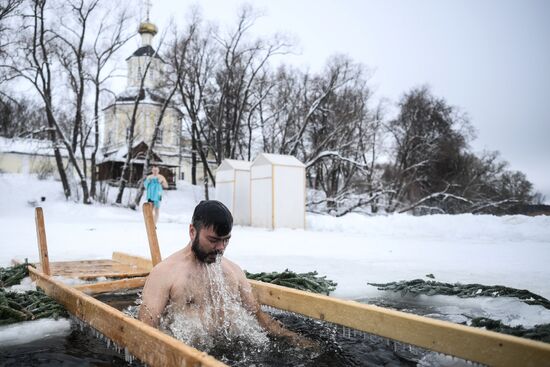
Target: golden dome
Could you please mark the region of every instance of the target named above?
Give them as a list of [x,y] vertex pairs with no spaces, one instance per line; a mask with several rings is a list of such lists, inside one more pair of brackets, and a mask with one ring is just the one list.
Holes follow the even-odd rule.
[[142,22],[139,27],[138,32],[138,33],[142,34],[145,33],[149,33],[153,35],[154,37],[158,31],[158,30],[157,26],[152,23],[148,22]]

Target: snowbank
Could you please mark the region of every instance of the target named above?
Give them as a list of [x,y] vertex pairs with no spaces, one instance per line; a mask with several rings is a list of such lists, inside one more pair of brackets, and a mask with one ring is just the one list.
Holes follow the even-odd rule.
[[[226,255],[250,272],[292,270],[298,272],[315,270],[339,283],[334,296],[353,299],[367,299],[380,296],[381,292],[366,284],[422,278],[431,272],[437,281],[502,285],[531,291],[550,299],[550,217],[467,215],[438,215],[419,217],[400,215],[370,217],[352,214],[340,218],[307,214],[307,230],[273,230],[236,226]],[[84,205],[64,200],[59,182],[37,180],[28,176],[12,174],[0,174],[1,195],[0,216],[0,266],[8,266],[12,258],[38,261],[33,208],[28,202],[44,196],[47,200],[41,204],[44,209],[50,261],[109,258],[114,250],[148,257],[149,253],[142,213],[108,205]],[[166,257],[188,243],[188,226],[194,206],[203,198],[202,189],[179,181],[178,190],[165,192],[162,205],[158,233],[162,256]],[[504,299],[468,300],[450,298],[451,305],[441,306],[470,309],[474,315],[496,317],[510,324],[533,324],[549,322],[549,310]]]
[[0,344],[4,347],[15,345],[28,343],[37,340],[53,336],[61,336],[68,335],[71,331],[71,323],[69,319],[60,319],[56,320],[52,319],[40,319],[40,320],[24,322],[5,326],[0,326]]

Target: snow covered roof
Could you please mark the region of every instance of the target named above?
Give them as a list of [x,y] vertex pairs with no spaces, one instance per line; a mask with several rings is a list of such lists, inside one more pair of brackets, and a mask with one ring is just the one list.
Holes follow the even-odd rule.
[[252,162],[242,160],[224,159],[218,169],[218,171],[231,170],[238,170],[249,171],[251,166]]
[[156,58],[164,62],[162,59],[158,54],[153,48],[153,47],[149,45],[146,45],[139,48],[130,56],[125,60],[127,60],[133,57],[148,56]]
[[304,167],[306,166],[295,157],[290,155],[271,154],[265,153],[260,153],[253,162],[252,165],[266,165],[270,164],[272,165],[287,166]]
[[[34,155],[54,156],[52,141],[48,140],[44,140],[25,138],[12,138],[0,137],[0,153],[10,153]],[[59,143],[59,148],[61,156],[66,157],[68,156],[65,146]],[[92,147],[86,147],[86,156],[89,157],[92,151]],[[75,156],[80,157],[80,151],[78,148]]]
[[[104,112],[105,111],[114,106],[119,105],[133,105],[137,96],[139,88],[135,87],[129,87],[117,95],[114,102],[103,108]],[[147,88],[143,88],[139,96],[140,105],[149,104],[161,106],[165,99],[160,93],[152,91]],[[177,112],[179,116],[183,115],[181,111],[172,103],[169,103],[168,109],[171,109]]]
[[139,92],[139,100],[144,102],[155,103],[153,102],[159,103],[163,103],[166,99],[158,92],[151,91],[149,88],[144,88],[140,90],[136,87],[128,87],[122,92],[117,95],[116,101],[135,101],[135,100]]
[[0,137],[0,152],[5,153],[12,153],[35,154],[53,154],[51,141],[47,140],[29,139],[12,138]]
[[[98,161],[99,163],[112,162],[123,162],[126,160],[128,149],[126,145],[116,149],[105,152],[102,157]],[[132,153],[131,163],[145,163],[145,157],[148,146],[144,141],[138,141],[133,144],[132,149]],[[163,162],[159,154],[168,155],[162,153],[157,150],[153,150],[153,154],[151,163],[155,163],[163,166],[176,167],[179,165],[170,164]],[[171,153],[167,153],[173,156],[177,156],[177,154]]]
[[[121,147],[120,148],[108,151],[104,153],[104,157],[103,161],[125,161],[128,152],[128,148],[127,145],[125,145]],[[145,146],[145,150],[147,149],[147,145],[145,142],[141,141],[136,141],[132,146],[132,151],[133,151],[138,147],[143,144]],[[155,154],[154,151],[153,154]]]

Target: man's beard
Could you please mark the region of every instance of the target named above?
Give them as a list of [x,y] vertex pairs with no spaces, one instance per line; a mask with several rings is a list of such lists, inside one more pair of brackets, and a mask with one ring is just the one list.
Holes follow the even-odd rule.
[[200,247],[199,237],[199,233],[198,232],[192,243],[192,250],[198,260],[204,263],[210,263],[208,264],[215,262],[218,256],[224,254],[222,253],[224,252],[215,250],[210,252],[203,251]]

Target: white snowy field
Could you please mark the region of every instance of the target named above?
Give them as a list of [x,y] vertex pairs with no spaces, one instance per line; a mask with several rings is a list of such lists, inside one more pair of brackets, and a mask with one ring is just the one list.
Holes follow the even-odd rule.
[[[352,214],[339,218],[308,214],[306,230],[272,230],[236,226],[225,255],[250,272],[291,270],[301,272],[316,270],[339,284],[333,296],[351,299],[366,299],[385,295],[366,282],[385,282],[423,278],[431,272],[437,281],[499,285],[529,290],[550,299],[550,217],[463,215],[438,215],[419,217],[400,215],[370,217]],[[28,201],[39,201],[43,195],[46,200],[40,204],[44,209],[50,261],[109,258],[114,250],[149,257],[145,228],[141,212],[107,205],[85,205],[64,200],[59,182],[38,180],[26,175],[0,174],[0,266],[8,266],[12,259],[38,261],[33,208]],[[460,314],[497,318],[509,325],[530,325],[550,323],[550,311],[540,306],[530,306],[510,298],[479,298],[467,300],[443,296],[432,297],[422,296],[416,300],[435,306],[450,319],[461,320]],[[179,181],[178,190],[165,192],[157,231],[163,258],[186,245],[188,241],[188,227],[194,205],[202,199],[202,190]],[[110,196],[117,189],[111,188]]]

